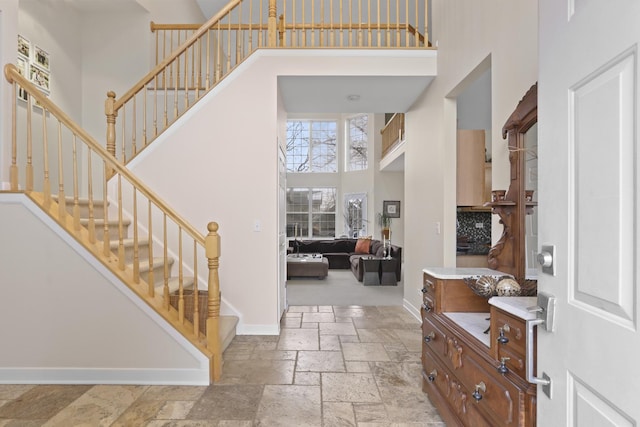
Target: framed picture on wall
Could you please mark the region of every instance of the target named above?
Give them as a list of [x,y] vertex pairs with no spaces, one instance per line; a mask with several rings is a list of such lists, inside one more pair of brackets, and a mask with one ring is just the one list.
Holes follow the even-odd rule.
[[31,45],[29,40],[24,37],[20,35],[18,35],[18,53],[28,59],[30,58],[30,49]]
[[383,211],[386,215],[387,216],[391,218],[400,218],[400,201],[383,201]]
[[50,90],[50,79],[49,73],[36,66],[33,64],[31,64],[30,69],[30,78],[31,82],[38,86],[40,88],[46,93],[48,94]]
[[49,64],[50,57],[48,52],[36,45],[35,44],[33,49],[34,55],[34,64],[41,68],[45,71],[50,71],[50,62]]

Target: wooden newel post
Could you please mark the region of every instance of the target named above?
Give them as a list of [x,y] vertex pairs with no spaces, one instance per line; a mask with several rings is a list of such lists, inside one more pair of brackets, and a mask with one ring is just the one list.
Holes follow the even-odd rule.
[[276,0],[269,0],[268,15],[268,47],[277,47],[277,28],[276,5]]
[[116,94],[112,91],[107,92],[107,98],[105,102],[105,113],[107,120],[106,143],[106,148],[109,153],[116,159],[116,135],[115,126],[117,114],[115,111],[115,100]]
[[220,238],[217,232],[220,226],[215,222],[211,222],[207,225],[208,233],[205,239],[205,254],[208,260],[209,275],[208,276],[208,310],[206,323],[207,347],[213,354],[213,359],[210,368],[211,380],[216,381],[220,379],[222,362],[221,355],[221,345],[219,333],[220,299],[220,291],[218,270],[219,266],[220,246]]

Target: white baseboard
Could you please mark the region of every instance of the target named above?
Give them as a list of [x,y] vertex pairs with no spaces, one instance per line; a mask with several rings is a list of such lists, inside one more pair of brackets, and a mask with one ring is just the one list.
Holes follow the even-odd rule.
[[279,330],[278,325],[254,325],[242,324],[238,323],[236,333],[238,335],[279,335]]
[[151,385],[192,385],[209,386],[209,374],[208,369],[124,369],[45,368],[0,368],[0,384],[128,384]]
[[408,300],[404,299],[403,300],[403,307],[412,315],[418,320],[422,323],[420,308],[417,308],[410,304]]

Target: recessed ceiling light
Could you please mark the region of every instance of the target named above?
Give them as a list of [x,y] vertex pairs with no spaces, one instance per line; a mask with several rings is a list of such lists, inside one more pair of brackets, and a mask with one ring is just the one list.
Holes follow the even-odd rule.
[[347,96],[347,100],[353,102],[358,101],[360,99],[360,95],[356,94],[352,94]]

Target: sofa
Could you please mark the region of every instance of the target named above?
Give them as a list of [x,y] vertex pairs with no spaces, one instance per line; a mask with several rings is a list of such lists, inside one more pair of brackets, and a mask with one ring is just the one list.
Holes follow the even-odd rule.
[[[376,257],[380,258],[385,255],[382,241],[375,239],[321,239],[317,240],[290,240],[288,253],[321,253],[328,261],[329,265],[329,269],[350,269],[358,281],[362,281],[364,269],[361,259],[364,257]],[[402,247],[391,245],[391,257],[396,259],[396,277],[398,281],[401,280]]]

